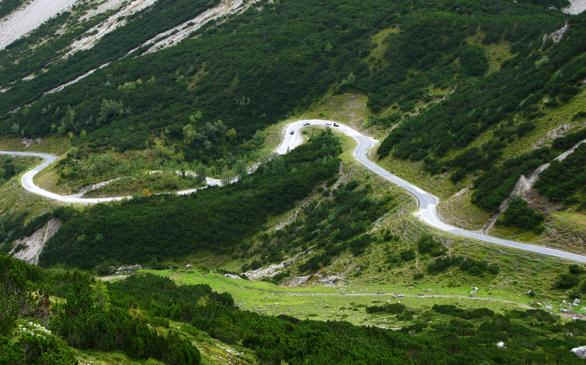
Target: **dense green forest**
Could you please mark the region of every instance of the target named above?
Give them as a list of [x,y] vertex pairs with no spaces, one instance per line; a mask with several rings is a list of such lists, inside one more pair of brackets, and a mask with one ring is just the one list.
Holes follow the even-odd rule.
[[[378,111],[396,102],[402,110],[411,110],[428,87],[443,88],[456,83],[473,83],[486,72],[486,57],[478,48],[467,43],[464,39],[480,32],[486,34],[483,42],[490,44],[505,39],[513,43],[516,52],[528,52],[530,42],[537,42],[543,33],[555,30],[563,21],[560,15],[536,6],[499,1],[480,4],[468,1],[399,1],[391,3],[379,0],[360,2],[353,0],[331,3],[314,0],[305,0],[300,2],[264,4],[262,12],[254,8],[219,27],[209,26],[205,37],[189,40],[176,47],[139,58],[127,58],[56,94],[47,96],[12,115],[6,115],[1,123],[3,132],[26,135],[71,134],[77,137],[76,143],[95,146],[114,146],[120,150],[144,148],[153,137],[163,135],[170,144],[178,144],[188,160],[196,159],[209,162],[211,158],[244,151],[249,147],[246,142],[259,130],[310,104],[334,86],[340,90],[357,90],[368,94],[371,110]],[[108,35],[90,52],[79,53],[65,64],[25,84],[18,84],[0,102],[0,111],[6,112],[35,98],[42,92],[82,72],[101,63],[79,58],[98,59],[103,63],[120,55],[120,50],[128,37],[136,37],[132,27],[145,29],[140,18]],[[379,31],[396,26],[402,30],[386,39],[388,52],[379,62],[368,61],[373,45],[370,38]],[[236,132],[234,140],[226,139],[209,125],[219,121]],[[437,42],[437,32],[445,33],[445,41]],[[502,78],[509,78],[511,66]],[[281,19],[295,20],[294,25]]]
[[[2,67],[7,72],[3,72],[0,82],[4,83],[17,80],[31,73],[37,72],[45,67],[51,65],[50,72],[38,75],[34,80],[24,83],[19,83],[4,97],[0,108],[5,111],[10,110],[24,102],[34,100],[45,92],[56,87],[106,63],[116,60],[124,56],[131,50],[160,33],[194,17],[210,7],[214,6],[217,2],[213,0],[190,1],[186,0],[161,0],[144,10],[131,16],[128,23],[106,35],[91,50],[79,52],[63,61],[59,59],[60,52],[74,40],[75,33],[68,34],[64,37],[58,37],[53,41],[43,45],[35,52],[26,52],[32,56],[25,58],[26,63],[15,65],[10,53],[4,54],[2,58]],[[50,20],[43,27],[43,31],[51,31],[51,26],[58,27],[67,21],[71,14],[65,13]],[[9,46],[16,49],[22,43],[26,42],[26,38],[22,38]],[[31,37],[39,38],[45,36],[39,28]],[[85,30],[91,23],[81,25]]]
[[[164,335],[155,329],[148,321],[132,315],[127,309],[111,305],[107,289],[87,274],[79,272],[45,271],[13,259],[0,256],[0,358],[0,364],[78,365],[73,348],[106,351],[119,351],[137,359],[156,358],[170,365],[199,364],[201,356],[197,348],[171,329]],[[51,297],[63,298],[58,304],[51,304]]]
[[[504,158],[506,149],[539,127],[536,121],[582,92],[586,75],[586,15],[567,17],[556,10],[569,4],[566,0],[337,0],[260,1],[241,15],[204,26],[201,35],[154,54],[126,53],[148,39],[221,3],[217,0],[158,0],[154,5],[126,19],[126,23],[100,40],[94,48],[62,59],[68,45],[110,13],[78,25],[75,11],[63,13],[0,53],[0,88],[11,87],[0,99],[0,137],[64,137],[73,145],[51,172],[70,187],[165,167],[175,180],[159,181],[165,190],[182,187],[175,171],[193,169],[202,177],[214,167],[239,165],[240,181],[221,188],[211,187],[188,196],[142,194],[131,200],[88,207],[53,207],[32,219],[27,212],[0,211],[0,318],[0,364],[81,365],[80,354],[115,353],[141,363],[208,364],[201,342],[218,341],[224,352],[250,351],[259,364],[447,364],[582,364],[569,349],[586,344],[586,323],[538,310],[502,310],[520,305],[581,312],[565,301],[586,297],[586,270],[577,264],[560,269],[561,262],[504,250],[496,257],[493,248],[429,234],[413,219],[401,194],[377,189],[377,180],[360,175],[341,162],[342,144],[329,129],[312,135],[307,142],[285,155],[263,160],[255,173],[246,174],[245,157],[261,149],[267,126],[304,112],[325,95],[345,93],[367,96],[369,133],[389,133],[378,150],[379,157],[420,162],[429,175],[443,174],[453,182],[472,181],[472,201],[486,211],[495,212],[519,179],[586,138],[583,125],[533,150]],[[296,293],[262,281],[272,291],[266,298],[302,293],[322,298],[338,291],[316,283],[325,276],[342,276],[341,297],[367,290],[378,298],[367,305],[351,303],[351,311],[364,311],[364,316],[387,316],[384,328],[352,325],[369,322],[335,316],[353,322],[301,320],[286,314],[270,316],[256,306],[246,307],[231,295],[206,285],[186,285],[141,271],[108,282],[95,279],[94,273],[107,274],[122,264],[145,264],[150,268],[184,263],[172,273],[193,274],[199,260],[216,268],[218,286],[230,281],[239,290],[251,282],[222,269],[248,271],[291,259],[275,277],[264,277],[274,283],[302,275],[321,289],[298,288]],[[553,162],[536,183],[538,193],[557,205],[586,210],[586,143],[562,162]],[[13,240],[31,235],[55,217],[64,224],[43,250],[38,268],[4,256]],[[497,223],[542,233],[545,216],[520,199],[514,199]],[[13,183],[32,161],[0,157],[0,184]],[[111,65],[58,93],[43,95],[47,91],[109,61]],[[445,304],[461,300],[472,284],[471,309]],[[548,37],[568,20],[569,28],[560,44]],[[0,0],[0,17],[23,1]],[[532,286],[538,279],[526,280],[529,272],[549,283]],[[432,304],[409,307],[426,295]],[[574,121],[586,120],[585,111],[573,116]]]
[[336,176],[340,162],[338,158],[341,148],[338,141],[330,131],[311,137],[308,143],[301,146],[285,156],[278,157],[263,165],[254,174],[245,176],[237,183],[221,188],[210,188],[189,196],[180,197],[165,195],[134,199],[119,204],[99,205],[82,212],[70,211],[70,216],[60,214],[66,223],[43,251],[41,265],[53,265],[59,263],[85,268],[93,267],[104,262],[137,263],[152,262],[167,258],[184,256],[204,249],[218,253],[234,252],[243,239],[262,229],[268,218],[290,210],[296,202],[308,196],[319,184]]
[[[512,190],[519,176],[530,172],[540,164],[548,161],[559,153],[573,145],[561,142],[550,150],[536,150],[520,157],[500,163],[503,149],[535,128],[534,120],[542,116],[550,109],[565,103],[581,90],[581,81],[586,75],[586,59],[583,54],[586,49],[585,26],[586,16],[568,18],[569,29],[561,43],[555,44],[550,41],[542,41],[537,33],[520,41],[504,35],[512,44],[515,57],[505,62],[499,72],[461,85],[447,100],[431,108],[426,112],[405,121],[384,140],[378,152],[382,158],[392,153],[397,158],[424,161],[426,170],[433,174],[449,172],[453,182],[458,182],[469,174],[480,174],[475,183],[474,202],[485,210],[494,211]],[[489,128],[494,128],[491,138],[479,147],[468,148],[448,159],[444,157],[452,150],[464,149]],[[525,31],[522,36],[530,35],[532,31]]]
[[353,181],[333,187],[334,178],[324,187],[318,189],[320,197],[306,205],[296,217],[295,221],[289,224],[283,229],[265,233],[258,237],[258,245],[251,250],[251,254],[257,255],[258,259],[243,267],[242,271],[254,270],[269,262],[280,262],[287,256],[291,256],[295,253],[310,249],[317,254],[301,265],[300,270],[304,272],[315,272],[321,267],[328,266],[334,258],[344,251],[349,250],[356,256],[360,255],[370,244],[379,240],[384,237],[374,237],[366,233],[375,221],[389,211],[396,207],[396,203],[389,197],[382,199],[375,199],[369,196],[372,187],[359,187],[358,181]]
[[[489,364],[551,363],[578,364],[582,361],[567,350],[586,342],[584,321],[563,322],[548,313],[540,311],[515,311],[499,314],[487,309],[467,310],[449,305],[437,305],[423,315],[421,320],[399,331],[354,326],[345,322],[302,321],[286,316],[271,317],[239,309],[230,294],[218,294],[205,285],[178,286],[170,280],[150,275],[140,275],[109,284],[99,283],[85,273],[39,269],[9,258],[0,257],[0,342],[2,346],[0,365],[20,363],[61,365],[77,363],[76,355],[79,350],[120,351],[135,359],[155,358],[167,364],[200,364],[201,355],[197,348],[185,339],[185,331],[203,331],[227,344],[236,344],[253,350],[261,364],[278,364],[284,361],[290,364],[371,364],[375,363],[398,364],[462,364],[478,361]],[[369,309],[372,315],[388,310],[397,315],[411,311],[403,307]],[[180,331],[170,327],[170,320],[184,323]],[[501,340],[506,347],[500,350],[496,345]],[[52,305],[49,298],[61,298]]]
[[0,156],[0,184],[5,182],[15,176],[16,176],[25,170],[30,166],[32,159],[28,159],[16,158],[4,156]]
[[[128,308],[137,306],[154,315],[187,322],[228,343],[238,343],[255,350],[261,363],[276,364],[286,361],[290,364],[354,364],[358,363],[413,364],[463,364],[473,362],[508,364],[531,363],[577,363],[581,361],[568,351],[566,347],[579,343],[585,323],[580,321],[562,324],[549,314],[539,311],[515,311],[502,315],[486,310],[465,310],[452,306],[434,306],[428,317],[442,313],[448,318],[433,325],[425,320],[396,332],[377,328],[358,327],[342,322],[300,321],[287,316],[269,317],[236,309],[228,294],[218,298],[209,294],[209,286],[189,286],[177,287],[171,280],[150,276],[136,276],[126,280],[111,284],[109,288],[115,305]],[[202,295],[208,297],[206,306],[193,306]],[[497,351],[496,345],[497,341],[505,341],[507,351]]]
[[[425,159],[431,170],[437,172],[441,169],[434,157],[441,157],[452,149],[465,147],[489,127],[507,119],[514,112],[525,111],[529,122],[539,114],[534,105],[547,96],[553,99],[552,103],[570,98],[579,91],[579,82],[584,76],[586,58],[582,57],[586,44],[583,36],[586,17],[570,18],[571,26],[567,41],[556,45],[550,43],[548,47],[550,51],[535,52],[536,42],[540,41],[537,33],[520,41],[515,50],[520,55],[508,61],[501,71],[483,79],[472,82],[458,89],[457,93],[441,104],[403,124],[387,137],[379,150],[379,155],[384,156],[391,152],[397,157],[418,160]],[[484,160],[475,167],[468,164],[466,159],[457,159],[447,162],[447,166],[477,169],[481,166],[490,165],[498,155],[498,150],[503,147],[494,142],[483,146],[482,150],[475,151],[469,150],[468,154],[475,153]],[[546,54],[550,57],[547,62],[538,63]],[[528,32],[521,32],[524,38]],[[508,39],[515,45],[515,39]]]
[[[184,0],[164,0],[130,18],[127,24],[104,37],[92,50],[78,53],[64,61],[51,60],[74,34],[41,45],[36,52],[25,52],[28,40],[22,39],[0,55],[6,84],[50,64],[50,71],[24,83],[17,83],[0,101],[0,129],[4,135],[44,136],[53,134],[70,136],[87,158],[113,147],[119,151],[148,149],[160,144],[174,153],[168,158],[192,161],[208,165],[223,164],[228,158],[228,165],[259,146],[257,131],[310,105],[328,91],[366,93],[370,110],[379,114],[370,120],[386,128],[401,123],[383,142],[378,155],[425,161],[425,169],[434,174],[448,172],[455,183],[472,174],[478,174],[474,203],[492,212],[511,188],[512,174],[508,174],[502,187],[491,183],[492,170],[508,170],[507,163],[499,164],[503,149],[535,128],[534,120],[550,108],[566,102],[580,90],[579,81],[584,78],[585,16],[569,17],[569,30],[559,44],[543,37],[562,27],[565,17],[557,11],[545,10],[543,1],[477,3],[470,1],[366,1],[345,0],[331,5],[317,0],[264,4],[262,11],[254,7],[224,24],[205,27],[205,36],[188,40],[171,49],[139,57],[126,57],[60,93],[46,96],[10,115],[9,110],[38,98],[41,93],[107,62],[117,60],[141,42],[215,4],[204,0],[196,5]],[[511,57],[500,61],[491,59],[486,47],[508,44]],[[483,132],[498,125],[493,137],[479,147],[467,148]],[[54,31],[72,15],[64,14],[42,27]],[[382,32],[389,32],[376,46],[371,39]],[[75,179],[67,174],[64,167],[60,172],[63,179]],[[448,159],[444,158],[451,150],[461,150]],[[434,93],[447,96],[439,103]],[[559,9],[566,1],[551,2]],[[295,18],[295,25],[281,21]],[[70,162],[73,171],[80,166]]]
[[[508,197],[513,190],[516,183],[521,175],[527,176],[541,165],[551,161],[560,154],[570,149],[586,137],[586,129],[555,139],[550,147],[540,148],[512,159],[506,160],[502,164],[490,167],[477,178],[474,183],[475,190],[472,199],[475,204],[489,211],[496,211],[502,201]],[[559,162],[554,162],[550,168],[545,171],[538,181],[537,188],[539,192],[556,200],[554,195],[548,196],[548,192],[563,191],[558,193],[568,198],[575,194],[581,189],[580,180],[583,167],[580,162],[583,157],[583,145],[568,160],[563,162],[568,168],[566,179],[560,180],[562,172]],[[566,185],[560,189],[560,181],[565,181]],[[566,201],[575,203],[576,199]]]
[[[259,130],[308,106],[328,91],[366,93],[370,111],[376,114],[369,122],[386,128],[401,123],[384,141],[378,152],[381,157],[391,154],[402,159],[423,160],[425,169],[433,174],[448,173],[453,183],[475,174],[474,204],[493,212],[512,189],[517,177],[547,157],[540,150],[516,160],[501,162],[502,150],[536,128],[534,121],[550,108],[565,103],[580,90],[579,81],[585,77],[584,15],[569,18],[569,29],[559,45],[543,37],[562,27],[565,18],[559,12],[544,10],[542,1],[527,1],[515,4],[504,0],[481,4],[469,1],[394,2],[345,0],[331,5],[318,0],[305,0],[301,2],[264,4],[262,12],[254,7],[221,26],[211,24],[204,29],[206,36],[188,40],[176,47],[140,57],[126,57],[60,93],[45,96],[15,113],[0,116],[1,134],[30,136],[69,135],[82,153],[70,154],[58,169],[63,181],[91,175],[81,170],[95,152],[164,149],[170,152],[167,159],[232,168],[240,158],[259,148]],[[159,1],[154,6],[131,17],[126,25],[104,37],[91,51],[81,52],[62,62],[51,63],[51,71],[28,82],[15,84],[0,102],[3,113],[38,97],[41,93],[106,62],[117,60],[149,37],[215,4],[204,0],[196,6],[185,0]],[[12,46],[16,52],[0,55],[7,83],[36,70],[68,42],[59,39],[42,45],[41,51],[24,53],[25,40]],[[487,48],[507,46],[511,55],[500,61],[490,58]],[[479,147],[468,147],[478,136],[497,125],[492,137]],[[66,14],[43,26],[50,30],[69,20]],[[38,57],[17,63],[14,55]],[[387,34],[376,46],[372,40],[381,33]],[[295,26],[282,20],[295,18]],[[566,1],[551,3],[562,8]]]
[[539,193],[556,202],[562,202],[571,205],[577,203],[584,203],[586,199],[586,143],[583,143],[566,159],[560,162],[556,161],[552,162],[551,166],[541,175],[536,186]]
[[25,3],[25,0],[3,0],[0,4],[0,18],[1,18],[9,14],[20,6]]

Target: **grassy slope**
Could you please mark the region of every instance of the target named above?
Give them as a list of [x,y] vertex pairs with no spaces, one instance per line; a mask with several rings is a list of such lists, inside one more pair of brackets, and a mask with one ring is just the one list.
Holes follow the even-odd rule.
[[[531,302],[525,298],[503,297],[494,294],[480,293],[476,296],[469,296],[470,288],[444,288],[424,285],[408,287],[399,284],[373,285],[367,286],[357,283],[338,288],[315,285],[310,287],[296,288],[289,288],[262,281],[252,281],[228,278],[218,273],[193,270],[148,270],[147,272],[167,277],[182,285],[205,284],[209,285],[216,291],[230,293],[241,308],[269,315],[277,315],[284,314],[302,319],[331,320],[344,320],[359,325],[373,325],[385,327],[395,327],[403,323],[393,323],[390,318],[373,316],[366,313],[364,307],[386,302],[400,302],[411,308],[420,310],[429,309],[435,304],[457,304],[467,308],[490,308],[499,312],[504,310],[523,308]],[[427,298],[417,297],[421,294],[453,296],[444,298]],[[490,297],[490,300],[479,299]]]
[[[471,203],[471,195],[468,191],[457,194],[466,188],[471,188],[473,178],[469,177],[455,185],[449,178],[449,174],[432,175],[424,171],[422,162],[413,162],[389,156],[378,162],[383,166],[409,181],[416,181],[417,185],[435,194],[443,200],[440,206],[440,212],[446,221],[457,224],[465,228],[478,229],[482,227],[489,218],[489,214]],[[548,146],[555,138],[556,133],[569,133],[584,127],[583,122],[571,119],[579,112],[586,109],[586,91],[583,91],[566,104],[553,108],[542,108],[545,115],[535,120],[536,128],[525,136],[514,143],[507,145],[500,160],[501,162],[516,157],[540,147]],[[545,244],[557,244],[544,235],[536,235],[526,232],[499,227],[490,233],[504,237],[531,241]],[[469,147],[478,147],[490,140],[497,126],[488,130],[477,138]],[[555,226],[558,221],[553,213],[550,222]],[[455,151],[447,154],[446,159],[455,157]],[[558,247],[565,247],[570,242],[557,243]],[[583,219],[583,214],[575,213],[578,221]]]
[[41,152],[45,152],[60,155],[68,151],[71,145],[69,139],[64,137],[48,137],[33,141],[29,148],[26,148],[21,139],[15,138],[2,137],[0,140],[0,150],[26,151]]
[[[551,290],[554,281],[559,274],[567,271],[567,263],[561,263],[557,260],[463,240],[457,240],[439,233],[434,234],[449,247],[452,254],[498,263],[502,271],[496,276],[473,277],[458,270],[452,270],[439,275],[425,275],[423,279],[414,280],[413,275],[424,270],[428,259],[419,259],[405,265],[389,266],[386,260],[389,254],[412,246],[417,237],[427,230],[409,214],[415,207],[409,196],[393,186],[366,171],[351,160],[351,151],[354,145],[350,138],[343,138],[344,152],[342,156],[344,174],[352,176],[363,184],[368,183],[375,188],[372,194],[380,197],[390,195],[402,202],[398,211],[377,222],[379,229],[389,229],[401,236],[401,242],[387,242],[371,245],[364,255],[354,257],[349,253],[344,253],[320,271],[325,274],[341,274],[346,278],[343,285],[336,287],[323,286],[314,279],[306,287],[288,287],[267,282],[232,279],[213,271],[194,269],[180,269],[149,272],[168,277],[182,284],[204,283],[219,291],[231,293],[240,307],[272,315],[286,314],[301,318],[328,320],[345,320],[358,324],[394,327],[407,324],[391,316],[373,316],[365,313],[364,306],[398,301],[418,310],[430,309],[433,304],[456,304],[468,308],[488,307],[498,311],[526,305],[553,304],[555,312],[561,309],[565,292]],[[210,254],[205,257],[191,257],[181,262],[210,268],[221,267],[226,270],[239,271],[241,265],[252,258],[235,260]],[[271,220],[267,231],[290,221],[299,205],[291,211]],[[495,301],[476,300],[469,296],[473,285],[481,288],[476,296],[490,298]],[[447,298],[416,298],[419,294],[447,296]],[[536,298],[526,296],[527,290],[535,290],[538,294]],[[286,269],[295,275],[295,265]],[[407,296],[399,299],[392,294],[402,294]]]
[[[50,210],[56,206],[54,203],[27,192],[23,190],[20,184],[20,176],[17,176],[0,186],[0,215],[17,215],[22,213],[26,213],[31,217],[37,216]],[[27,159],[26,161],[30,161],[31,166],[36,165],[36,161]]]
[[[555,277],[560,273],[568,271],[566,265],[555,260],[497,248],[436,235],[449,245],[451,253],[480,259],[497,260],[502,271],[498,276],[472,277],[457,270],[452,270],[438,276],[426,275],[423,279],[413,280],[413,274],[424,268],[424,262],[418,260],[412,263],[396,267],[389,267],[385,261],[388,253],[412,246],[416,237],[426,230],[408,214],[414,207],[410,198],[398,189],[374,176],[353,162],[350,154],[354,144],[349,138],[343,138],[343,173],[375,187],[373,194],[380,197],[390,194],[401,202],[401,209],[380,222],[381,226],[401,233],[403,240],[397,244],[389,242],[371,246],[364,255],[357,257],[347,254],[341,256],[324,270],[332,274],[349,267],[360,268],[346,278],[348,283],[338,289],[315,284],[305,288],[289,288],[265,282],[258,282],[230,279],[216,273],[197,270],[151,271],[156,274],[169,277],[182,284],[208,284],[215,290],[232,294],[240,307],[271,315],[285,314],[304,319],[333,320],[344,320],[356,324],[394,328],[411,324],[409,320],[399,319],[391,315],[368,315],[364,307],[386,303],[402,302],[418,314],[430,309],[435,304],[455,304],[467,308],[488,308],[501,312],[538,303],[553,304],[555,312],[560,309],[564,293],[550,290]],[[201,351],[206,364],[241,363],[254,363],[253,355],[230,347],[201,333],[191,339]],[[79,355],[81,359],[101,363],[143,364],[114,353],[83,352]],[[243,263],[210,255],[206,264],[237,268]],[[529,288],[538,292],[537,298],[530,298],[525,294]],[[476,296],[469,295],[473,285],[481,288]],[[429,298],[417,297],[421,294],[447,296]],[[273,226],[283,221],[278,218],[268,224]],[[401,299],[392,294],[404,294]],[[325,113],[318,109],[313,113]],[[235,351],[243,356],[234,356]],[[440,320],[434,317],[431,322]],[[491,298],[486,300],[473,298]]]

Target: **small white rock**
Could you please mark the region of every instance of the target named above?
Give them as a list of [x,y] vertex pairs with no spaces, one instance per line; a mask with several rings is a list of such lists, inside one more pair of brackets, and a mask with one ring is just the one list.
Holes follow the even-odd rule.
[[234,274],[225,273],[227,274],[225,274],[223,275],[227,278],[234,279],[243,279],[239,276]]
[[581,347],[572,348],[571,351],[572,352],[578,357],[582,359],[586,359],[586,346],[579,346]]
[[498,341],[500,342],[497,342],[496,346],[498,347],[496,348],[503,349],[505,348],[505,343],[503,341]]

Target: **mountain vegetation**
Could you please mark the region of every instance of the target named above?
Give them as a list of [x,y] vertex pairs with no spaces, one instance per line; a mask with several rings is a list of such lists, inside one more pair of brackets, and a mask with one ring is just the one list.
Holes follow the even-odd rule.
[[543,174],[538,182],[536,187],[539,193],[553,201],[560,202],[571,205],[577,203],[581,203],[582,208],[586,207],[586,172],[584,168],[586,165],[586,144],[581,144],[575,152],[562,162],[554,161],[550,167]]
[[0,184],[1,184],[20,174],[22,172],[26,170],[31,164],[31,159],[16,159],[12,157],[4,156],[0,156]]
[[[448,174],[454,184],[473,176],[474,184],[473,203],[492,213],[512,190],[518,176],[534,168],[536,150],[525,156],[503,156],[504,150],[535,130],[536,119],[579,94],[584,73],[584,15],[567,18],[568,28],[559,44],[550,35],[564,25],[564,17],[559,12],[544,9],[543,1],[474,3],[469,1],[396,2],[347,0],[331,4],[310,0],[293,3],[273,3],[255,7],[221,25],[211,24],[204,28],[205,36],[186,40],[178,46],[145,56],[139,48],[131,57],[125,54],[159,32],[184,21],[217,3],[164,0],[130,18],[125,25],[102,38],[94,48],[59,61],[47,57],[68,48],[65,35],[43,45],[45,51],[24,52],[40,34],[25,38],[2,53],[4,84],[14,84],[0,102],[0,123],[3,134],[28,136],[69,135],[81,153],[71,154],[57,169],[62,183],[85,176],[84,184],[111,179],[108,173],[84,173],[80,171],[105,154],[119,153],[132,160],[144,149],[176,164],[185,161],[194,166],[216,166],[232,170],[262,145],[262,129],[309,106],[328,92],[354,92],[368,95],[369,125],[386,129],[397,125],[380,146],[378,155],[423,162],[429,174]],[[40,97],[42,93],[108,62],[113,64],[60,92]],[[17,81],[49,62],[49,71],[26,82]],[[68,22],[66,18],[53,20],[55,27]],[[558,1],[547,4],[561,8],[568,2]],[[279,20],[283,18],[296,19],[296,26]],[[23,58],[26,53],[40,58],[35,61]],[[29,103],[14,113],[7,112]],[[521,169],[518,159],[526,160]]]
[[[521,40],[509,39],[515,56],[502,64],[500,71],[461,85],[449,98],[425,112],[406,120],[385,139],[378,152],[381,158],[391,154],[396,158],[424,162],[424,169],[431,174],[449,174],[451,181],[457,183],[471,175],[474,189],[472,202],[490,212],[495,212],[503,200],[509,196],[520,176],[529,174],[540,165],[548,162],[584,138],[584,130],[579,130],[568,136],[559,138],[549,147],[534,149],[513,157],[504,155],[504,151],[512,145],[521,143],[521,139],[532,132],[537,126],[536,121],[570,100],[582,91],[582,81],[585,76],[586,60],[583,56],[586,44],[582,35],[585,16],[579,16],[568,19],[568,29],[559,43],[553,42],[550,37],[532,36],[533,40]],[[574,196],[579,178],[573,174],[567,189],[553,183],[552,176],[559,180],[559,167],[544,173],[544,178],[539,184],[538,191],[551,198],[554,190],[567,192],[568,196]],[[579,113],[566,123],[578,123],[581,118]],[[519,32],[517,36],[526,36],[531,32]],[[574,197],[573,203],[583,201]],[[569,161],[579,158],[580,152]]]
[[241,176],[240,182],[221,188],[209,188],[192,195],[179,197],[166,195],[138,198],[118,204],[96,206],[81,212],[70,210],[63,227],[48,244],[41,257],[41,265],[65,264],[88,269],[104,262],[133,263],[157,262],[163,259],[183,256],[206,250],[218,253],[235,252],[242,240],[260,230],[270,217],[290,210],[296,202],[306,197],[320,184],[335,176],[339,167],[340,144],[331,132],[324,132],[285,156],[278,157],[261,166],[254,174]]
[[[187,340],[185,329],[191,328],[204,332],[228,345],[236,345],[253,350],[259,363],[270,364],[286,361],[291,364],[372,363],[381,362],[422,364],[431,361],[438,364],[461,363],[480,360],[490,364],[509,364],[534,362],[577,364],[581,361],[565,348],[569,345],[576,345],[585,340],[583,322],[563,322],[547,313],[539,311],[513,311],[499,315],[490,310],[467,310],[448,305],[432,307],[425,319],[399,331],[354,326],[344,322],[301,321],[287,316],[271,317],[239,309],[230,294],[217,294],[206,285],[178,286],[170,280],[150,275],[141,275],[108,284],[96,282],[86,274],[41,269],[0,256],[1,283],[0,341],[3,350],[0,354],[0,363],[61,364],[76,364],[81,352],[88,350],[119,350],[136,359],[157,359],[166,364],[200,364],[202,356],[196,346]],[[382,310],[397,313],[406,311],[387,306]],[[506,344],[506,349],[498,349],[495,344],[500,341]],[[186,323],[177,330],[172,322]],[[374,316],[381,310],[369,309]],[[49,298],[60,298],[55,303]]]
[[2,1],[0,4],[0,18],[2,18],[21,6],[25,3],[25,0],[5,0],[7,1]]
[[[70,195],[89,185],[108,180],[112,183],[87,196],[133,195],[132,199],[90,206],[63,206],[25,196],[18,179],[36,161],[0,156],[0,195],[12,197],[0,200],[0,365],[24,364],[61,365],[95,363],[154,364],[581,364],[570,348],[586,345],[586,322],[567,318],[586,315],[579,301],[586,298],[585,267],[508,248],[491,246],[430,230],[413,217],[414,199],[348,159],[353,141],[336,135],[337,128],[306,129],[301,136],[305,143],[284,155],[271,154],[282,122],[301,116],[334,119],[329,109],[351,110],[347,123],[383,141],[375,153],[381,164],[408,166],[397,174],[414,170],[426,180],[435,195],[444,186],[476,211],[497,217],[497,228],[541,238],[552,232],[553,211],[565,210],[575,224],[561,235],[578,252],[586,238],[580,231],[586,211],[586,90],[586,15],[568,16],[559,11],[568,0],[348,0],[244,1],[245,11],[211,21],[177,45],[150,53],[144,42],[215,7],[233,5],[221,0],[160,0],[120,21],[120,26],[99,39],[91,49],[72,52],[71,46],[116,12],[117,8],[84,17],[98,2],[81,2],[0,51],[0,137],[1,149],[21,148],[20,140],[61,144],[59,160],[34,180],[47,189]],[[59,221],[58,231],[43,244],[38,268],[8,257],[16,242],[41,231],[49,221]],[[530,193],[510,197],[518,181],[548,163]],[[184,197],[163,192],[203,186],[205,175],[220,178],[224,186],[211,186]],[[360,102],[359,112],[327,101],[347,94]],[[0,1],[0,19],[23,4],[22,0]],[[573,148],[573,152],[560,162],[554,159]],[[509,208],[499,212],[506,198]]]
[[526,201],[517,197],[512,199],[508,208],[503,215],[503,219],[500,223],[506,226],[513,226],[528,230],[532,230],[539,234],[543,229],[542,224],[544,220],[544,216],[539,212],[534,210],[529,207]]
[[[248,142],[257,131],[310,104],[332,88],[361,91],[369,95],[369,106],[375,113],[397,103],[401,111],[411,111],[429,87],[450,89],[461,82],[469,89],[483,89],[472,85],[486,73],[486,54],[466,40],[480,32],[486,45],[505,40],[512,43],[515,52],[528,53],[544,33],[554,31],[563,22],[560,16],[529,5],[516,5],[504,0],[481,5],[465,1],[456,3],[437,0],[420,4],[403,1],[390,3],[382,1],[359,2],[348,0],[334,4],[307,0],[294,3],[264,4],[261,12],[256,7],[219,27],[210,26],[205,36],[190,40],[170,49],[136,58],[128,57],[58,93],[45,96],[14,114],[5,114],[1,130],[18,135],[39,136],[51,134],[72,135],[77,143],[95,148],[114,147],[119,150],[146,148],[156,135],[181,152],[187,160],[197,159],[209,164],[212,159],[245,153],[251,147]],[[121,55],[141,42],[134,39],[146,29],[156,34],[157,27],[142,25],[146,19],[167,19],[161,26],[169,27],[174,16],[159,17],[158,12],[181,12],[181,2],[171,5],[162,0],[147,12],[137,14],[133,21],[106,36],[90,51],[74,55],[66,63],[53,66],[53,70],[26,83],[17,83],[0,103],[0,111],[6,112],[38,98],[39,94]],[[398,27],[400,32],[390,35],[383,46],[387,51],[381,60],[368,62],[372,35],[389,27]],[[504,70],[492,76],[493,84],[510,77]],[[221,120],[226,130],[210,127]],[[280,20],[284,18],[296,20],[296,27]],[[441,32],[446,42],[440,43],[434,36]],[[225,133],[233,128],[232,139],[226,138]],[[202,2],[202,9],[210,4]]]

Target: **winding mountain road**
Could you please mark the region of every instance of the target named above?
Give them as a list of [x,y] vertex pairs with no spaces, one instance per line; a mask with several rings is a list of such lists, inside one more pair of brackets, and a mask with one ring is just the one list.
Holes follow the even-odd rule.
[[[384,179],[402,188],[408,192],[417,200],[418,209],[414,214],[420,221],[434,228],[455,236],[476,240],[504,247],[516,249],[537,254],[550,256],[575,262],[586,263],[586,256],[565,251],[526,243],[503,239],[485,234],[479,231],[472,231],[453,226],[443,222],[440,217],[437,210],[439,199],[431,193],[427,192],[384,169],[369,158],[369,153],[379,143],[376,139],[369,137],[346,125],[332,121],[322,120],[300,120],[289,124],[284,128],[283,139],[275,150],[276,154],[285,154],[304,143],[304,139],[301,130],[306,127],[313,126],[329,127],[350,137],[355,140],[357,144],[353,152],[353,157],[366,168]],[[17,157],[32,157],[41,158],[43,162],[23,175],[21,179],[21,184],[25,190],[40,196],[65,203],[84,204],[93,204],[124,200],[132,197],[128,196],[97,198],[86,198],[70,195],[60,195],[40,188],[34,182],[34,177],[40,172],[57,160],[57,156],[45,153],[27,152],[0,151],[0,155],[9,155]],[[199,189],[191,189],[175,192],[179,195],[191,194]],[[208,185],[223,185],[217,179],[207,178]],[[236,182],[237,178],[231,181]]]

